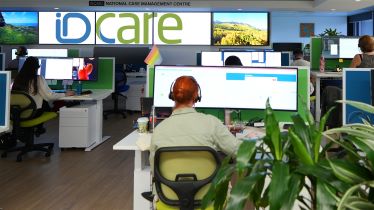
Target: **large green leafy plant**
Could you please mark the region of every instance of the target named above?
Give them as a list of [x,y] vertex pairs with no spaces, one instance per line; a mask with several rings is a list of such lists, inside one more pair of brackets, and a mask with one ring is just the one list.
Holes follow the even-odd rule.
[[[354,151],[355,146],[344,139],[340,140],[333,139],[329,135],[344,132],[340,130],[333,130],[327,133],[323,133],[327,117],[330,111],[322,118],[319,125],[315,124],[313,117],[309,114],[304,120],[298,113],[292,117],[293,125],[286,133],[282,133],[279,128],[278,123],[270,106],[267,101],[265,119],[266,135],[262,141],[244,141],[238,151],[235,164],[229,164],[229,158],[225,159],[215,179],[203,201],[203,208],[213,201],[215,209],[225,209],[232,210],[243,209],[248,201],[257,208],[282,209],[291,209],[297,204],[303,209],[336,209],[338,206],[343,209],[355,199],[355,205],[365,205],[372,207],[374,203],[370,203],[371,190],[365,198],[361,185],[371,186],[372,182],[373,172],[362,164],[351,164],[361,160]],[[321,142],[323,134],[346,149],[351,150],[347,156],[346,162],[333,155],[328,155],[327,151],[330,147],[331,143],[321,147]],[[234,176],[236,180],[228,196],[229,182]],[[373,151],[374,145],[371,145],[371,151]]]

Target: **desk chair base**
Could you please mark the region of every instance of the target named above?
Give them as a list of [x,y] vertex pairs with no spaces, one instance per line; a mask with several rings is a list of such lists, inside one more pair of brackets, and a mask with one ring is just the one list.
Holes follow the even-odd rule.
[[44,143],[40,144],[34,144],[17,147],[9,149],[2,153],[1,157],[3,158],[7,157],[7,153],[10,152],[20,151],[17,156],[16,162],[20,162],[22,161],[22,156],[27,153],[33,151],[40,151],[45,152],[45,157],[49,157],[50,156],[53,149],[54,144],[52,143]]
[[50,156],[53,149],[54,143],[43,143],[35,144],[34,141],[34,133],[33,128],[25,128],[23,132],[21,141],[25,142],[25,145],[23,146],[16,147],[5,150],[1,155],[2,159],[3,158],[7,157],[7,153],[12,152],[20,151],[17,156],[17,162],[21,162],[22,160],[22,156],[27,153],[33,151],[40,151],[45,152],[45,157],[49,157]]
[[115,114],[121,114],[124,119],[127,117],[126,114],[127,111],[123,109],[117,109],[112,110],[108,110],[104,111],[104,118],[105,120],[108,119],[108,115]]

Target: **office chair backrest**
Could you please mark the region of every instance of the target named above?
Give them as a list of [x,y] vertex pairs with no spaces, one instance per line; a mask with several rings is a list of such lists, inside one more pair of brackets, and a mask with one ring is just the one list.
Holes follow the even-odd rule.
[[11,93],[10,102],[11,115],[11,119],[15,117],[16,114],[18,114],[19,120],[22,121],[31,119],[34,117],[36,110],[36,105],[33,99],[28,93],[21,91],[14,91],[14,89]]
[[115,67],[115,87],[116,91],[122,89],[121,87],[125,86],[127,83],[127,78],[125,70],[123,68],[123,64],[116,64]]
[[327,86],[322,93],[321,102],[321,114],[322,116],[332,107],[336,106],[334,110],[330,113],[329,117],[327,118],[326,125],[329,129],[340,127],[342,126],[342,104],[335,101],[343,99],[342,98],[342,91],[339,87],[333,86]]
[[167,147],[158,149],[155,154],[154,170],[156,191],[161,201],[168,205],[175,206],[179,206],[182,210],[187,209],[194,209],[194,207],[201,205],[201,200],[208,190],[211,182],[215,176],[220,165],[220,161],[217,153],[213,148],[202,146],[190,147]]

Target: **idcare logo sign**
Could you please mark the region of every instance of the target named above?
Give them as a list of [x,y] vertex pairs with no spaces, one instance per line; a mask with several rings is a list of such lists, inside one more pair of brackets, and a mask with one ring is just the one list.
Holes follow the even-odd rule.
[[42,44],[135,44],[152,44],[175,45],[210,45],[211,17],[210,13],[180,13],[124,12],[97,12],[95,17],[95,12],[39,12],[39,43]]
[[95,44],[95,12],[39,12],[39,44]]
[[163,45],[161,44],[178,45],[210,45],[211,41],[211,13],[189,13],[154,13],[154,22],[155,26],[154,37],[154,44]]
[[126,12],[96,12],[96,44],[152,44],[153,16],[152,12],[145,13],[139,12],[134,12],[130,13]]

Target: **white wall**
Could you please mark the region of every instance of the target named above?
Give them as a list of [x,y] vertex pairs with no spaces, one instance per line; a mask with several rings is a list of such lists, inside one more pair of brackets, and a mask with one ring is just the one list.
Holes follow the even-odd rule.
[[339,15],[341,16],[334,16],[331,14],[321,13],[299,12],[272,12],[270,22],[271,20],[271,42],[301,42],[307,45],[310,41],[310,38],[300,37],[300,23],[314,23],[314,29],[315,35],[322,33],[326,28],[330,28],[337,29],[337,31],[342,33],[342,35],[347,35],[347,16]]

